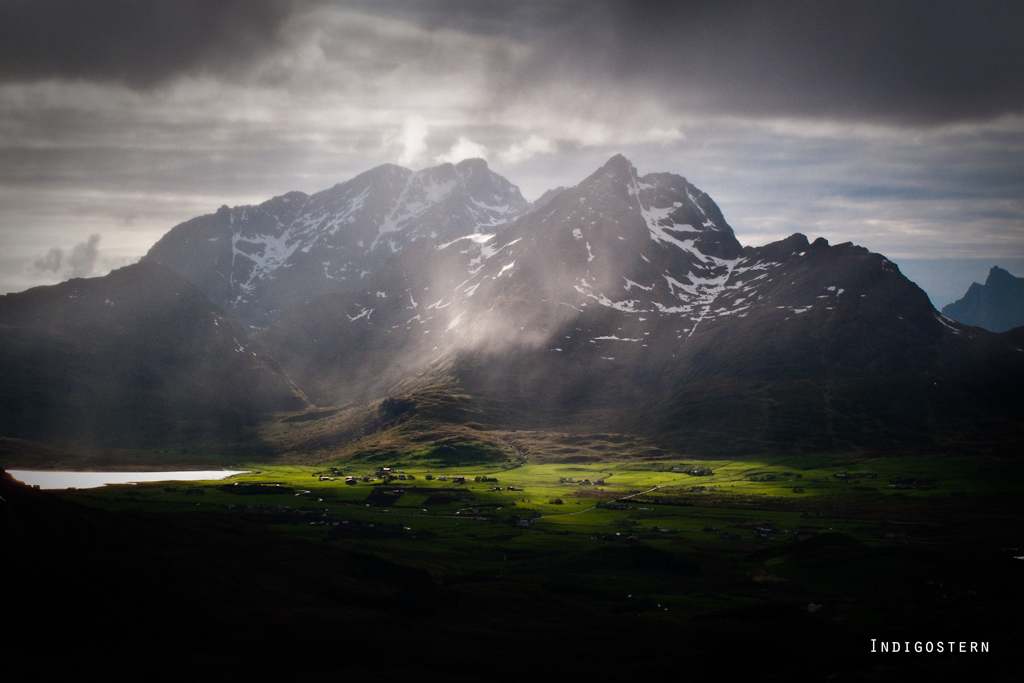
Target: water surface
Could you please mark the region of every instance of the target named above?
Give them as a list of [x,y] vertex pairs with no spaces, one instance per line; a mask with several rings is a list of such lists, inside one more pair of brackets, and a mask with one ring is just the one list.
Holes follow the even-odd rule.
[[38,485],[41,489],[94,488],[110,484],[117,484],[168,481],[192,481],[221,480],[247,471],[218,470],[208,471],[118,472],[73,472],[8,470],[9,474],[15,479],[31,486]]

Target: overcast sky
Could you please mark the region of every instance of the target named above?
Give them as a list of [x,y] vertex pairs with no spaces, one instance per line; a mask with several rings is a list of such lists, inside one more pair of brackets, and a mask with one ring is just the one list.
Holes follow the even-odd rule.
[[887,2],[806,1],[389,0],[0,0],[0,291],[11,292],[76,276],[97,275],[135,260],[175,224],[225,205],[256,203],[293,189],[314,193],[384,162],[418,168],[480,155],[532,200],[551,187],[576,184],[617,152],[625,154],[642,173],[671,170],[713,196],[743,244],[759,245],[799,232],[836,243],[850,241],[891,257],[941,305],[955,300],[994,264],[1024,275],[1024,2]]

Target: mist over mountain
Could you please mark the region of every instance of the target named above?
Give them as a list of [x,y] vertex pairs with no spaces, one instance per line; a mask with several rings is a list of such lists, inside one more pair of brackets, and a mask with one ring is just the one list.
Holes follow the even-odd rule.
[[248,327],[262,327],[274,321],[284,306],[325,293],[361,289],[389,255],[423,239],[451,239],[502,225],[527,211],[530,207],[513,184],[489,170],[484,159],[467,159],[455,165],[448,163],[416,172],[387,163],[312,196],[293,191],[255,206],[223,207],[214,214],[199,217],[176,226],[151,248],[144,260],[163,263],[194,283],[211,299]]
[[1024,325],[1024,278],[1018,278],[995,265],[990,271],[984,285],[973,283],[961,299],[944,307],[941,312],[947,317],[965,324],[980,327],[993,332],[1002,332]]
[[0,388],[0,435],[81,448],[157,446],[197,441],[217,443],[237,439],[239,430],[277,411],[302,409],[307,401],[280,372],[272,359],[259,355],[238,324],[206,299],[194,285],[157,263],[139,263],[98,278],[78,279],[0,297],[0,373],[5,378]]

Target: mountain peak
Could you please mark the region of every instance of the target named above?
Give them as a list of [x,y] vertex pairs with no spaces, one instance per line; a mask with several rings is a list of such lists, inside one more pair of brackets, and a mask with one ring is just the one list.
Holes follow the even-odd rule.
[[988,285],[1004,283],[1010,283],[1020,278],[1017,278],[1007,271],[997,266],[993,266],[990,270],[985,284]]
[[357,178],[364,177],[376,178],[392,175],[405,177],[413,172],[408,168],[391,163],[384,163],[370,169],[355,177]]
[[635,194],[635,185],[638,177],[636,169],[623,155],[617,154],[609,159],[606,163],[595,171],[576,187],[593,196],[625,196]]
[[454,167],[461,173],[476,173],[485,172],[489,170],[487,162],[484,158],[468,158],[458,162]]
[[636,176],[636,170],[632,163],[627,158],[621,154],[617,154],[612,157],[599,169],[598,173],[608,173],[618,175],[625,175],[631,177]]

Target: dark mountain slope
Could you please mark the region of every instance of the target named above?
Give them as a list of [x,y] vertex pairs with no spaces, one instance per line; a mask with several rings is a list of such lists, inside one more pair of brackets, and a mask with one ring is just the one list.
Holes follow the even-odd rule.
[[943,315],[968,325],[980,327],[993,332],[1003,332],[1024,324],[1024,278],[1018,278],[998,267],[992,267],[984,285],[973,283],[962,299],[946,306],[942,310]]
[[164,266],[154,263],[142,263],[117,270],[102,278],[80,279],[0,297],[0,373],[4,378],[0,400],[0,435],[79,447],[162,445],[198,440],[233,440],[241,427],[279,409],[300,409],[306,402],[270,360],[255,353],[238,324],[229,319],[195,287]]
[[1024,326],[1011,329],[999,335],[1006,341],[1014,346],[1019,350],[1024,351]]
[[953,324],[937,315],[924,294],[883,257],[849,245],[830,247],[820,240],[776,271],[774,287],[765,289],[763,305],[752,308],[748,316],[723,323],[714,320],[690,340],[697,343],[676,356],[682,363],[668,364],[660,374],[667,399],[655,401],[633,419],[642,433],[644,424],[664,429],[673,443],[695,447],[713,440],[723,449],[749,450],[867,448],[874,450],[1001,450],[1020,438],[1024,404],[1016,388],[1024,375],[1024,357],[995,335]]

